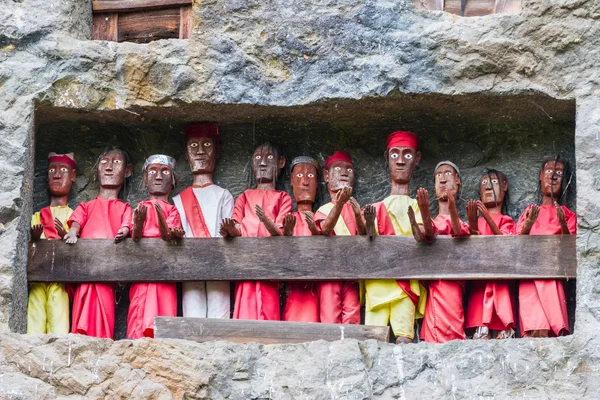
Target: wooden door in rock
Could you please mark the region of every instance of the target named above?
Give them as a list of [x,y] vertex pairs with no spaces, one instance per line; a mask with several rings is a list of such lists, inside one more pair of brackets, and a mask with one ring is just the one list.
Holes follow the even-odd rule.
[[154,40],[174,38],[185,39],[190,38],[193,24],[192,0],[92,0],[93,13],[92,32],[92,40],[103,40],[123,42],[128,41],[138,43],[146,43]]

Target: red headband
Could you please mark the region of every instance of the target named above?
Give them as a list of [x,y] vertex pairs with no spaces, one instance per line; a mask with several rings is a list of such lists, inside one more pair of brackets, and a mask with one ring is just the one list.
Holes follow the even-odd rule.
[[188,126],[183,129],[187,139],[194,138],[205,137],[210,138],[216,141],[219,139],[219,134],[218,125],[214,123],[196,123]]
[[418,148],[418,137],[414,133],[406,131],[396,131],[389,135],[387,139],[387,149],[394,147],[410,147],[416,151]]
[[350,154],[346,152],[340,151],[335,151],[326,161],[325,165],[325,169],[328,169],[330,165],[334,162],[338,161],[342,161],[347,162],[352,164],[352,160]]
[[53,155],[49,155],[48,160],[49,164],[54,163],[63,163],[69,165],[71,168],[76,169],[76,165],[75,160],[68,156],[69,155],[60,154],[61,155],[57,154]]

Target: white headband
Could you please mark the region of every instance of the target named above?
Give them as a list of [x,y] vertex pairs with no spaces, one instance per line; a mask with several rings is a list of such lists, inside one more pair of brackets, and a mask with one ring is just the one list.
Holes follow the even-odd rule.
[[143,171],[146,171],[149,165],[152,164],[159,164],[169,166],[173,171],[175,168],[175,164],[176,164],[175,160],[171,157],[166,155],[159,154],[155,154],[147,158],[145,162],[143,167]]

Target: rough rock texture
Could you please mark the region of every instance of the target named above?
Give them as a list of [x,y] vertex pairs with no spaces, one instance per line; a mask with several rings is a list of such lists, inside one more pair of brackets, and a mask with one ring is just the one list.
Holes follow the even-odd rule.
[[[34,398],[35,388],[47,398],[72,396],[113,397],[185,397],[276,398],[307,397],[415,397],[420,394],[431,397],[593,397],[598,388],[600,311],[599,234],[600,219],[598,165],[600,123],[600,68],[600,3],[593,0],[524,0],[521,14],[466,18],[435,12],[417,11],[405,1],[226,0],[194,2],[196,25],[191,40],[162,40],[145,45],[90,42],[91,0],[3,0],[0,13],[0,331],[25,331],[27,228],[34,200],[34,158],[51,149],[45,135],[99,135],[109,141],[123,140],[125,127],[141,142],[146,127],[157,131],[148,138],[157,140],[170,129],[164,143],[174,143],[184,122],[207,119],[218,120],[233,138],[237,132],[256,135],[245,141],[231,140],[230,159],[238,175],[252,145],[277,133],[290,152],[320,151],[322,131],[326,139],[322,156],[339,145],[355,151],[362,175],[359,186],[373,173],[379,183],[373,195],[361,188],[360,200],[369,201],[386,193],[379,156],[385,136],[393,129],[408,127],[431,139],[418,180],[424,183],[437,158],[450,157],[464,164],[471,180],[486,166],[505,167],[515,152],[523,172],[516,176],[517,210],[532,197],[531,176],[538,154],[563,149],[572,157],[573,120],[577,174],[576,210],[579,216],[577,311],[574,336],[560,340],[404,346],[348,342],[302,346],[200,345],[177,342],[113,342],[79,338],[35,338],[10,335],[2,337],[0,392],[4,398]],[[69,374],[64,362],[69,339],[81,347],[81,358],[74,358],[89,374]],[[238,194],[244,184],[223,167],[218,177]],[[89,183],[89,170],[83,167],[77,187],[83,199]],[[158,142],[138,146],[138,157],[166,146]],[[91,143],[83,158],[89,163],[98,145]],[[500,139],[488,145],[494,132],[508,134],[506,143]],[[311,365],[304,382],[296,366]],[[46,352],[62,370],[43,362]],[[31,370],[20,361],[36,356]],[[169,368],[173,368],[176,385],[166,378]],[[175,144],[163,148],[178,155]],[[511,96],[530,96],[512,102]],[[374,383],[363,377],[367,369]],[[236,148],[244,157],[232,157]],[[140,199],[134,190],[131,201]]]

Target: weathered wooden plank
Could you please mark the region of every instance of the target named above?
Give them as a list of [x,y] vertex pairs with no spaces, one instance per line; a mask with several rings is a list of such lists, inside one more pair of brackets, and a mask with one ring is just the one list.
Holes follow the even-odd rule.
[[494,13],[502,14],[517,14],[521,12],[521,0],[496,0],[495,8]]
[[158,10],[143,12],[127,13],[119,14],[118,31],[118,42],[129,41],[139,43],[146,43],[154,40],[172,38],[179,38],[180,20],[180,8],[172,9]]
[[240,320],[197,318],[169,317],[155,317],[155,338],[161,338],[182,339],[203,342],[218,340],[225,340],[240,343],[256,342],[264,344],[283,343],[301,343],[320,339],[330,341],[349,339],[365,340],[370,339],[375,339],[380,341],[389,342],[391,328],[379,326],[350,325],[315,323],[307,323],[276,321],[262,321]]
[[118,14],[116,13],[103,13],[101,14],[94,14],[92,24],[92,40],[102,40],[115,41],[117,40]]
[[191,6],[180,7],[180,24],[179,39],[187,39],[191,37],[193,28],[193,20],[194,22],[193,14],[193,10]]
[[[495,5],[495,0],[467,0],[465,7],[465,17],[483,16],[493,14]],[[461,0],[445,0],[445,6],[444,11],[457,15],[461,15]]]
[[99,12],[121,12],[136,11],[152,9],[175,7],[191,5],[193,0],[92,0],[92,8],[94,13]]
[[30,281],[55,281],[68,282],[103,281],[110,282],[228,280],[327,280],[350,279],[502,279],[557,278],[576,278],[575,235],[556,235],[552,236],[477,236],[461,239],[439,236],[433,244],[419,244],[409,237],[379,236],[370,241],[367,237],[281,237],[224,239],[220,238],[191,238],[167,243],[159,239],[142,239],[138,244],[128,239],[118,245],[109,239],[80,239],[77,244],[70,246],[59,240],[45,240],[30,244],[28,275]]

